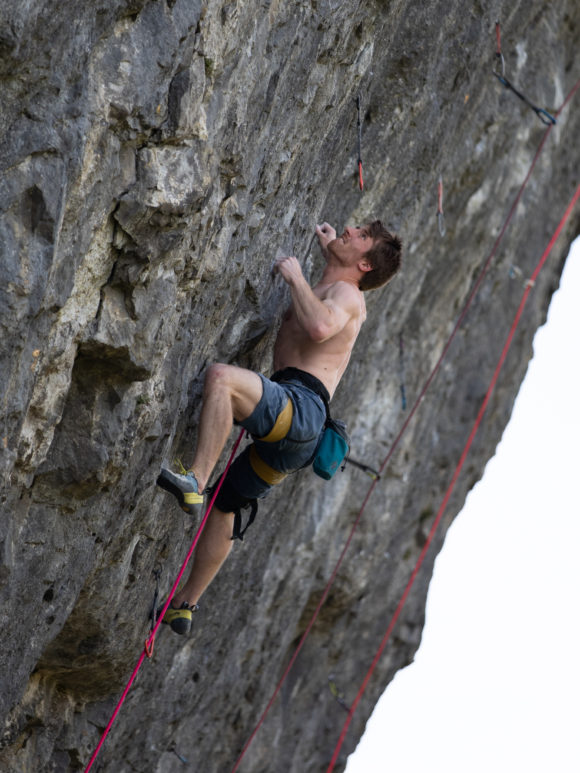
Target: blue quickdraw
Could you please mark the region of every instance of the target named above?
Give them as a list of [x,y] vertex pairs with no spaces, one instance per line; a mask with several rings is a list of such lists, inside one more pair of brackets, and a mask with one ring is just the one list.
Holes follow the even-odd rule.
[[502,85],[509,90],[510,90],[536,113],[544,125],[548,126],[555,125],[557,121],[547,110],[538,107],[534,104],[524,95],[517,89],[512,84],[505,75],[505,61],[501,49],[501,41],[500,22],[496,21],[496,35],[497,45],[495,57],[500,66],[500,72],[494,66],[493,73]]

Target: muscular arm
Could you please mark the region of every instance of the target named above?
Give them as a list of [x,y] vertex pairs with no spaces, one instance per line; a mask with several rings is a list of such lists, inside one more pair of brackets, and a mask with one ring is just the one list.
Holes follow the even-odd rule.
[[351,318],[359,312],[360,308],[357,290],[345,282],[338,282],[330,288],[324,300],[320,300],[312,290],[304,277],[299,263],[295,257],[280,258],[277,262],[280,272],[290,288],[294,309],[298,322],[313,341],[321,343],[333,337],[345,327]]

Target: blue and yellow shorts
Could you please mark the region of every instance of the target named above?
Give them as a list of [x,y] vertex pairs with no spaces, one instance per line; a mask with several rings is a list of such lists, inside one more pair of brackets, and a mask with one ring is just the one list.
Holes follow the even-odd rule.
[[273,375],[272,380],[260,375],[263,386],[262,397],[252,414],[246,419],[238,423],[251,434],[253,441],[234,461],[216,499],[216,507],[225,512],[234,511],[240,507],[240,500],[262,499],[271,489],[288,475],[310,464],[316,452],[326,420],[326,411],[324,399],[328,400],[328,392],[319,380],[307,373],[294,368],[288,368]]

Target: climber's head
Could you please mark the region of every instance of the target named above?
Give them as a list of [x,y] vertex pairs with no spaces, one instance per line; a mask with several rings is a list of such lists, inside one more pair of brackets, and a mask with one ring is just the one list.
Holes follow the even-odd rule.
[[390,233],[378,219],[364,226],[346,227],[342,234],[328,244],[328,254],[331,259],[345,266],[356,267],[363,274],[359,280],[359,288],[364,291],[377,288],[387,283],[400,269],[402,244],[400,238]]
[[360,289],[364,291],[375,289],[389,282],[399,270],[401,265],[402,242],[398,236],[388,231],[383,225],[379,219],[365,227],[372,242],[364,256],[370,266],[370,270],[365,270],[359,284]]

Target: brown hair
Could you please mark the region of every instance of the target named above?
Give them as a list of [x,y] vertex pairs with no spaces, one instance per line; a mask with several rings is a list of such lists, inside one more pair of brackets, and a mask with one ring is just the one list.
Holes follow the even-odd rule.
[[383,225],[379,219],[369,224],[368,232],[373,240],[373,246],[364,256],[372,266],[372,269],[364,274],[359,283],[360,290],[365,291],[377,288],[385,284],[400,270],[401,261],[402,242],[398,236],[390,233]]

